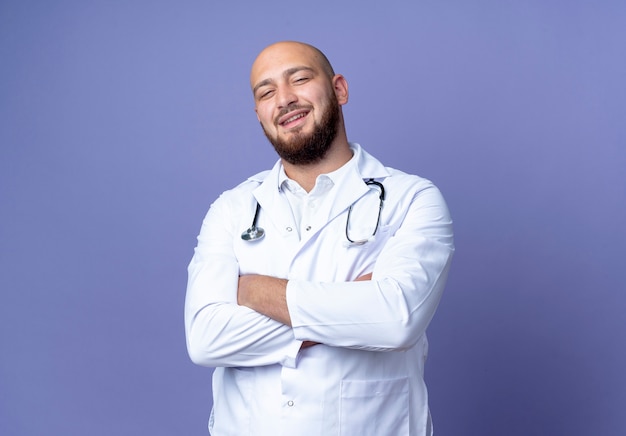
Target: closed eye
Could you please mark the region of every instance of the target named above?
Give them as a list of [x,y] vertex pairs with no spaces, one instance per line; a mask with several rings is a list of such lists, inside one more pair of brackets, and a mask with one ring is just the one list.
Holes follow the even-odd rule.
[[263,90],[257,93],[257,99],[264,99],[269,97],[273,94],[274,90],[272,89],[265,89],[267,90]]

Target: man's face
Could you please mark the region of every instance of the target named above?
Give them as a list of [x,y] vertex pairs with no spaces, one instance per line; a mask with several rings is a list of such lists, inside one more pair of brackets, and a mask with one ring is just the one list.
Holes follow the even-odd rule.
[[305,46],[286,44],[281,44],[265,50],[257,59],[252,68],[251,79],[257,116],[266,135],[281,158],[294,165],[303,165],[317,162],[323,157],[335,138],[340,117],[339,105],[333,89],[333,81],[323,69],[313,52]]

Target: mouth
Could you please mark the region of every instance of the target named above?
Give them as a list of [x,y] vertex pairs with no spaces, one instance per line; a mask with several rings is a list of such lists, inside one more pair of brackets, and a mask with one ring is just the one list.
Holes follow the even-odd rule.
[[303,120],[307,117],[310,112],[308,109],[301,109],[299,110],[292,111],[287,114],[279,118],[277,124],[284,128],[289,129],[297,127],[303,124]]

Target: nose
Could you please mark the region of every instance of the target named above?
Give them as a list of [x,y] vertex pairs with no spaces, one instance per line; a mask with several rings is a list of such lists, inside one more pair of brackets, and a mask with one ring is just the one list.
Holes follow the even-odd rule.
[[277,91],[277,100],[278,108],[281,109],[289,106],[297,101],[297,97],[291,86],[286,85],[278,88]]

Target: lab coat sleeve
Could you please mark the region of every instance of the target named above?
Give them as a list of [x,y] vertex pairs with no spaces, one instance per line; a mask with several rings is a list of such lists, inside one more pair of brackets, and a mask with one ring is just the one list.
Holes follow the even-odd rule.
[[238,262],[233,251],[232,239],[236,236],[231,224],[238,221],[234,217],[232,204],[222,195],[211,207],[203,222],[194,255],[188,267],[188,280],[185,304],[185,328],[188,352],[192,361],[198,365],[215,367],[244,366],[258,366],[278,363],[293,368],[302,341],[295,340],[292,329],[250,309],[237,304],[237,292],[239,272]]
[[290,280],[287,288],[287,300],[296,339],[314,341],[333,346],[379,351],[405,350],[411,347],[420,339],[433,316],[442,294],[454,249],[452,223],[447,207],[438,189],[426,180],[410,195],[410,203],[399,227],[386,243],[376,261],[371,281],[331,283],[322,283],[299,280]]

